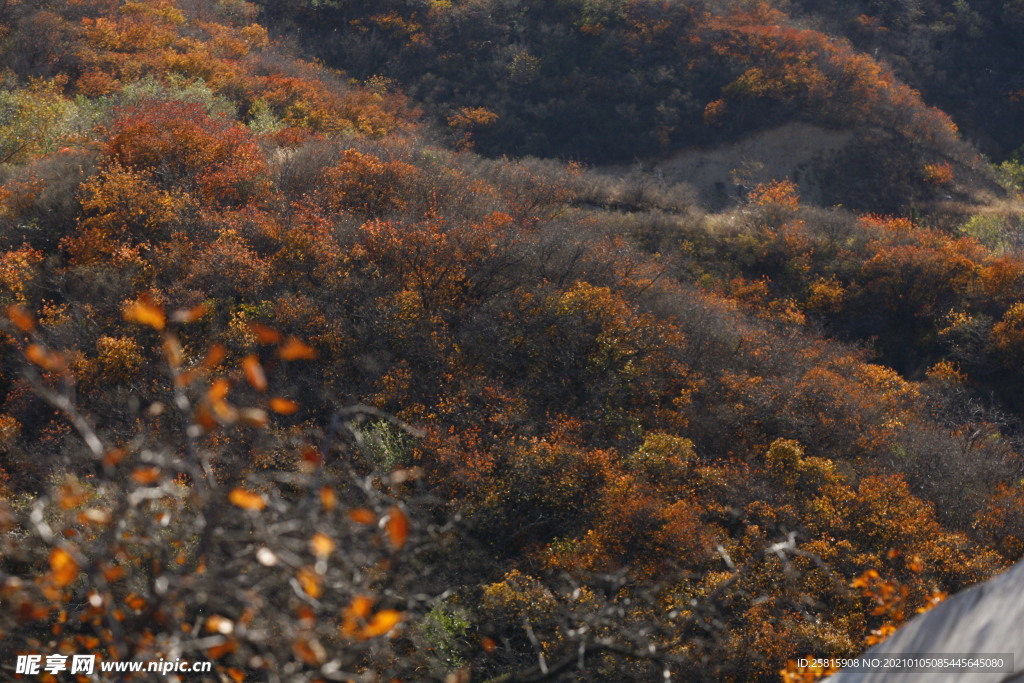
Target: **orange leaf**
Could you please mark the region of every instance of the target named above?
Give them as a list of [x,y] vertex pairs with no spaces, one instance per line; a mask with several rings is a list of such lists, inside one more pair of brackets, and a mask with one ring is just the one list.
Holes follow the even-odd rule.
[[163,330],[166,323],[166,318],[163,309],[153,301],[149,295],[145,294],[140,297],[138,301],[126,305],[123,311],[123,316],[125,320],[149,326],[157,330]]
[[180,368],[183,362],[183,351],[180,343],[178,339],[171,334],[165,340],[163,346],[164,353],[170,366],[175,369]]
[[15,304],[10,304],[6,310],[8,319],[21,331],[27,333],[32,331],[35,327],[35,320],[31,314],[22,307]]
[[103,569],[103,578],[109,583],[116,582],[125,576],[126,572],[124,568],[120,566],[111,566]]
[[299,627],[305,629],[312,627],[316,621],[316,613],[309,605],[301,604],[296,609],[296,613]]
[[218,659],[226,655],[235,651],[237,647],[236,641],[232,640],[226,640],[223,644],[211,647],[207,651],[208,656],[212,659]]
[[267,345],[279,343],[282,339],[281,333],[265,325],[258,323],[253,323],[248,326],[256,337],[259,343]]
[[31,362],[45,368],[48,363],[48,354],[42,346],[35,344],[31,344],[26,347],[24,353],[27,359]]
[[935,590],[927,596],[925,604],[917,609],[917,613],[923,613],[928,611],[944,601],[949,596],[946,592]]
[[306,663],[312,665],[322,664],[326,657],[326,652],[321,644],[315,639],[300,638],[293,645],[293,651],[297,657]]
[[19,620],[24,622],[29,621],[33,621],[45,619],[49,614],[49,610],[45,607],[41,605],[37,605],[30,601],[21,601],[18,607],[18,616]]
[[871,634],[865,639],[866,645],[875,645],[887,639],[891,634],[895,632],[896,628],[893,624],[888,623],[882,625],[879,629],[871,631]]
[[178,374],[174,379],[174,386],[180,388],[187,387],[198,378],[199,374],[196,370],[190,370]]
[[337,495],[333,489],[325,486],[320,490],[320,497],[321,503],[325,510],[333,510],[337,505]]
[[204,405],[200,405],[196,412],[194,417],[197,424],[201,426],[207,432],[214,430],[219,425],[211,413],[208,407]]
[[317,355],[314,349],[296,337],[290,336],[286,341],[279,349],[278,353],[279,357],[286,361],[303,360],[311,360],[315,359]]
[[252,387],[261,392],[267,390],[267,382],[265,374],[257,356],[252,354],[245,357],[242,361],[242,366],[248,381]]
[[319,575],[307,568],[301,568],[298,572],[296,577],[303,591],[311,597],[315,599],[319,598],[322,594],[321,581]]
[[79,571],[79,565],[72,555],[66,551],[60,548],[54,548],[51,552],[49,558],[49,563],[54,576],[55,583],[61,587],[67,586],[77,578]]
[[228,423],[234,422],[238,417],[238,412],[228,402],[224,400],[230,389],[230,383],[226,380],[221,378],[214,381],[211,385],[207,393],[207,397],[214,414],[221,420]]
[[393,506],[389,512],[389,517],[386,523],[386,530],[390,542],[394,550],[398,550],[402,548],[406,542],[409,532],[409,523],[407,518],[400,508]]
[[139,611],[145,608],[147,604],[145,599],[131,592],[124,600],[125,604],[134,610]]
[[335,542],[329,537],[322,533],[317,533],[311,539],[310,544],[312,552],[319,558],[326,558],[335,550],[336,546]]
[[348,514],[349,518],[356,523],[369,526],[375,524],[377,520],[376,515],[371,510],[364,508],[357,508],[349,510]]
[[285,398],[277,397],[270,398],[269,404],[270,408],[275,412],[279,414],[286,415],[293,414],[299,410],[300,404],[294,401]]
[[84,649],[91,650],[100,647],[101,642],[98,638],[86,636],[76,636],[76,641],[78,641]]
[[205,627],[208,632],[213,633],[219,633],[223,635],[230,635],[234,630],[234,625],[232,621],[220,615],[212,615],[205,621]]
[[214,344],[209,349],[202,363],[202,368],[211,369],[219,365],[226,355],[226,350],[221,344]]
[[347,609],[347,612],[353,616],[364,619],[370,615],[374,602],[373,598],[366,596],[356,596],[350,605]]
[[104,465],[109,466],[115,466],[121,462],[127,455],[126,451],[121,448],[115,448],[108,450],[104,457]]
[[219,401],[212,404],[214,414],[224,423],[234,423],[238,418],[239,414],[237,410],[226,401]]
[[49,352],[42,346],[35,344],[30,344],[25,349],[24,354],[29,361],[39,366],[48,371],[58,372],[65,368],[63,357],[59,353]]
[[372,619],[359,633],[359,639],[368,639],[384,635],[388,633],[398,624],[402,621],[402,614],[396,610],[383,610],[373,615]]
[[69,510],[79,506],[88,500],[89,496],[89,492],[76,481],[71,483],[62,485],[58,488],[58,503],[61,508],[65,510]]
[[265,509],[267,504],[264,498],[259,494],[248,491],[242,488],[235,488],[229,494],[229,499],[232,504],[243,509],[259,511]]
[[152,467],[137,468],[132,474],[132,479],[138,483],[144,485],[153,484],[159,480],[161,472],[160,467]]
[[872,579],[878,579],[879,575],[877,571],[873,569],[867,570],[854,580],[851,585],[854,588],[868,588]]
[[214,381],[211,385],[207,393],[207,395],[211,403],[215,403],[224,400],[230,391],[230,383],[226,380],[221,378]]
[[362,624],[370,614],[375,600],[368,596],[356,596],[348,607],[343,611],[343,622],[341,628],[343,634],[349,636],[354,635],[361,630]]

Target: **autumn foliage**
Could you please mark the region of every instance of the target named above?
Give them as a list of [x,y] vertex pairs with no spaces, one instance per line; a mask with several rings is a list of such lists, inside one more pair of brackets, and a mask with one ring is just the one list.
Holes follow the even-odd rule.
[[[585,679],[638,680],[706,675],[726,680],[805,680],[788,661],[805,655],[852,656],[951,593],[990,577],[1024,553],[1017,421],[1024,342],[1024,259],[935,221],[811,206],[794,178],[755,184],[735,208],[709,215],[642,186],[632,196],[577,164],[479,157],[510,136],[508,102],[452,102],[443,126],[431,131],[382,79],[358,85],[275,44],[250,2],[88,1],[40,8],[13,1],[0,9],[13,46],[45,24],[62,37],[46,49],[5,55],[12,67],[0,205],[0,593],[0,661],[25,652],[94,653],[105,659],[207,658],[226,681],[279,675],[292,680],[539,676],[547,666]],[[711,14],[688,2],[666,7],[630,2],[529,10],[566,13],[573,37],[604,59],[625,54],[647,65],[684,53],[694,125],[727,132],[754,110],[836,123],[861,117],[935,156],[914,167],[914,183],[949,189],[967,163],[951,123],[872,58],[814,31],[794,28],[770,6]],[[421,55],[457,37],[479,48],[490,27],[468,2],[370,9],[354,2],[348,25],[359,44]],[[552,66],[525,53],[508,56],[509,82],[526,89]],[[296,18],[340,10],[336,3],[295,3]],[[656,134],[668,146],[679,122],[664,108]],[[729,80],[701,80],[723,64]]]

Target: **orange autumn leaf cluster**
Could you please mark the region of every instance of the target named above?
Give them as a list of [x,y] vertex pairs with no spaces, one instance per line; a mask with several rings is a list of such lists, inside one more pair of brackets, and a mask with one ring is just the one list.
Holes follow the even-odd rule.
[[386,635],[392,632],[403,620],[402,613],[396,610],[388,609],[373,612],[374,600],[368,596],[356,596],[344,612],[341,630],[342,634],[360,640],[365,640]]
[[267,503],[265,499],[261,494],[253,492],[243,488],[235,488],[230,491],[228,495],[229,501],[234,505],[245,510],[254,511],[262,511],[267,507]]

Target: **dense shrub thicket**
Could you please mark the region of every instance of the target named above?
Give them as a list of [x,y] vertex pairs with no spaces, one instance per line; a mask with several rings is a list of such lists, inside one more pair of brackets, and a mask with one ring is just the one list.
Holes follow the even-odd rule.
[[[0,342],[0,667],[24,652],[94,653],[106,659],[209,659],[222,680],[411,680],[688,679],[814,679],[786,662],[804,655],[853,655],[946,595],[993,575],[1021,555],[1020,360],[1024,351],[1023,261],[1009,214],[981,213],[961,226],[803,206],[796,185],[781,179],[752,188],[742,207],[708,216],[653,179],[608,180],[572,163],[481,158],[488,125],[523,125],[452,99],[456,139],[448,145],[389,84],[357,84],[270,41],[254,5],[242,1],[92,0],[3,4],[5,88],[0,95],[0,302],[6,315]],[[965,149],[944,118],[850,47],[787,27],[771,8],[707,15],[684,3],[658,12],[654,5],[597,8],[574,40],[618,41],[647,25],[653,36],[693,21],[722,41],[706,55],[747,65],[734,88],[715,86],[723,118],[753,96],[814,116],[837,115],[863,76],[815,90],[820,68],[859,66],[882,80],[862,116],[896,111],[890,134],[933,136],[924,149]],[[362,50],[404,56],[420,39],[389,43],[405,14],[367,23],[356,4],[318,3]],[[429,12],[456,35],[494,27],[462,16],[487,5],[433,3]],[[787,94],[765,60],[801,60],[787,46],[821,50]],[[938,156],[923,168],[922,183],[942,186],[962,158]],[[524,3],[522,15],[558,36],[563,20]],[[32,41],[43,28],[59,41]],[[557,3],[547,13],[581,11]]]

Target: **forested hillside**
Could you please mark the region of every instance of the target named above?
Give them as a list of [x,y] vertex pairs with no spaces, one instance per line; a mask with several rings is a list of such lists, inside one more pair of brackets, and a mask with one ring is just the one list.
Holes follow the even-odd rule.
[[[96,654],[102,661],[211,660],[218,681],[815,680],[824,672],[798,669],[798,657],[854,656],[948,595],[994,575],[1024,555],[1021,424],[1024,396],[1024,247],[1018,65],[1013,3],[745,3],[631,0],[497,1],[0,0],[0,591],[0,669],[11,676],[17,654]],[[686,149],[710,153],[794,123],[836,133],[845,141],[800,178],[773,177],[765,164],[739,164],[722,200],[703,204],[692,186],[644,169]]]
[[[308,51],[360,78],[391,78],[457,135],[471,133],[478,150],[487,154],[556,156],[596,163],[642,159],[686,146],[710,147],[788,121],[799,120],[853,132],[854,141],[822,164],[817,181],[828,204],[841,203],[859,210],[899,211],[946,196],[967,196],[979,188],[994,192],[992,178],[973,148],[959,140],[957,123],[933,104],[963,103],[955,110],[986,141],[986,152],[1006,155],[1023,142],[1013,123],[1019,118],[1013,79],[1019,47],[1002,49],[1018,20],[1009,9],[989,8],[986,20],[955,2],[921,7],[894,2],[859,8],[853,3],[796,3],[791,16],[772,3],[681,0],[675,2],[566,0],[561,2],[420,2],[413,0],[310,2],[265,3],[272,26],[296,26]],[[985,96],[974,97],[980,73],[984,71]],[[931,88],[937,96],[924,100],[918,90]]]

